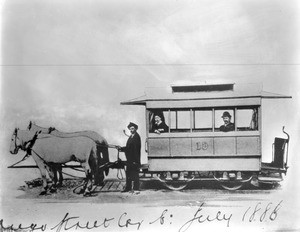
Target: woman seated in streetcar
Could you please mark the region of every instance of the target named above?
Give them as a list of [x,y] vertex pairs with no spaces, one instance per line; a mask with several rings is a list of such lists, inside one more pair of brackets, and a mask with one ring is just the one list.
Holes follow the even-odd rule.
[[169,130],[169,128],[164,121],[164,116],[163,118],[162,114],[155,114],[154,118],[154,122],[152,126],[152,132],[159,134],[161,133],[168,132]]

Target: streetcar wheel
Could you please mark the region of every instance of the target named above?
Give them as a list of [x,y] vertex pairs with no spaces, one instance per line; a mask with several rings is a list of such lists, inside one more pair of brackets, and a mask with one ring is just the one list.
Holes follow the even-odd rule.
[[233,181],[229,181],[227,182],[223,182],[221,183],[220,181],[220,185],[223,189],[233,191],[237,190],[243,187],[244,183]]
[[161,179],[160,176],[157,176],[157,178],[164,186],[170,190],[177,191],[183,190],[183,189],[187,187],[188,183],[192,181],[195,178],[193,177],[188,179],[186,178],[182,179],[184,180],[173,179],[171,178],[167,180],[168,179]]
[[170,190],[177,191],[183,190],[187,186],[189,182],[188,181],[180,182],[172,181],[168,181],[170,182],[163,182],[164,186]]
[[244,178],[238,180],[236,179],[229,179],[225,180],[221,178],[217,178],[215,174],[214,176],[215,180],[217,180],[221,187],[226,190],[234,191],[242,188],[245,184],[250,182],[252,180],[253,176],[244,176]]

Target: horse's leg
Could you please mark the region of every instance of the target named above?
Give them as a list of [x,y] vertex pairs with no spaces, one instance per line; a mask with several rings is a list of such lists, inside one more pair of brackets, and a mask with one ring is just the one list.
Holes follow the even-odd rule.
[[[91,170],[88,164],[88,162],[84,162],[82,163],[81,164],[81,165],[85,172],[86,177],[84,178],[84,182],[80,190],[78,190],[80,191],[75,193],[79,194],[85,193],[85,191],[87,188],[89,175],[91,175],[88,173],[91,173]],[[75,189],[77,189],[76,187]]]
[[51,168],[52,173],[50,176],[51,178],[51,175],[53,175],[53,183],[52,181],[53,185],[57,186],[56,185],[58,180],[57,173],[57,168],[55,164],[53,164],[52,169]]
[[91,151],[91,153],[89,159],[89,164],[91,168],[92,173],[94,176],[95,182],[94,180],[95,185],[103,186],[104,182],[104,174],[103,169],[99,169],[100,165],[104,164],[102,157],[101,159],[101,154],[99,150],[99,148],[98,146],[95,148],[96,152]]
[[105,164],[107,162],[104,162],[104,161],[101,157],[99,161],[98,159],[98,164],[96,168],[95,172],[98,173],[98,177],[99,181],[98,185],[103,186],[104,182],[105,174],[104,176],[104,171],[108,170],[106,168],[106,170],[98,168],[101,166]]
[[101,161],[102,160],[101,155],[101,151],[102,147],[98,146],[97,145],[96,154],[97,154],[95,158],[93,159],[94,160],[90,159],[90,164],[94,174],[95,185],[102,185],[104,180],[103,171],[99,169],[99,167],[101,164],[100,160]]
[[50,165],[45,165],[46,168],[49,174],[49,176],[51,180],[52,183],[50,187],[50,192],[53,193],[57,191],[56,185],[57,181],[56,164],[48,164]]
[[[92,148],[86,161],[84,165],[85,166],[86,180],[84,192],[84,196],[89,195],[91,190],[93,186],[92,179],[94,173],[95,176],[95,172],[93,173],[93,171],[99,171],[97,164],[98,166],[97,157],[97,150],[96,146]],[[93,170],[92,170],[91,166],[92,168],[93,166]]]
[[58,174],[59,172],[59,181],[58,186],[61,187],[62,186],[63,178],[62,169],[62,165],[58,164],[57,169]]
[[[50,166],[54,167],[53,168],[53,184],[57,187],[61,187],[62,185],[63,178],[62,169],[62,165],[57,163]],[[58,185],[57,183],[58,181]]]
[[86,196],[90,194],[93,186],[92,179],[92,175],[91,168],[89,168],[86,173],[88,174],[86,174],[87,178],[86,183],[86,187],[84,191],[84,196]]
[[[107,146],[103,147],[102,151],[103,163],[104,164],[109,162],[109,155],[108,146],[107,148],[108,144]],[[109,168],[105,169],[107,170],[104,170],[105,172],[106,177],[109,173]]]
[[86,177],[82,188],[78,194],[83,193],[84,195],[85,196],[89,194],[92,187],[92,174],[91,169],[89,164],[89,160],[85,161],[87,162],[81,163],[81,165],[85,171],[85,173]]
[[46,172],[46,166],[43,161],[39,158],[33,155],[33,157],[40,171],[43,182],[43,191],[39,194],[41,195],[45,195],[47,192],[48,187],[47,183]]

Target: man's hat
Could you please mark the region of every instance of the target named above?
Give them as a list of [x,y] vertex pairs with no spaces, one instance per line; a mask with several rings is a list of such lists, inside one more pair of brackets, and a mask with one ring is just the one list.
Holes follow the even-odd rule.
[[136,123],[130,122],[127,127],[129,130],[130,128],[131,127],[135,127],[133,128],[138,129],[138,125],[134,124]]
[[229,112],[225,111],[222,116],[222,118],[227,117],[231,118],[231,116]]

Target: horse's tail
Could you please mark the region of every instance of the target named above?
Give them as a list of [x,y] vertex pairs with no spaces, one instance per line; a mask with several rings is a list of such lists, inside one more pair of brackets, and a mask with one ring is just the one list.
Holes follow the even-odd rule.
[[104,162],[106,163],[110,161],[109,159],[109,155],[108,146],[106,143],[106,146],[102,147],[102,154]]
[[101,152],[99,149],[99,148],[95,142],[91,150],[90,159],[92,166],[92,171],[94,178],[94,179],[96,185],[100,185],[103,183],[104,179],[104,177],[103,170],[100,170],[99,167],[101,164]]
[[[97,143],[97,155],[99,162],[99,166],[100,166],[109,162],[109,157],[108,144],[103,144]],[[105,169],[107,170],[104,170],[106,175],[107,176],[109,172],[109,169]],[[102,152],[102,156],[101,158],[101,154]]]

